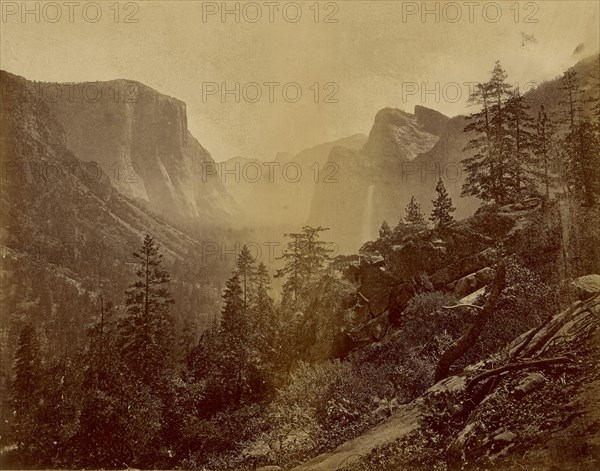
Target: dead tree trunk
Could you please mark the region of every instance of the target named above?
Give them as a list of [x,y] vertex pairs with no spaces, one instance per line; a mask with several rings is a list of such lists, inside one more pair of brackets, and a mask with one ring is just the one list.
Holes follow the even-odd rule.
[[497,264],[496,273],[489,294],[482,308],[478,309],[478,313],[472,323],[464,334],[452,344],[442,356],[439,361],[435,372],[434,381],[437,382],[447,377],[451,366],[457,360],[469,350],[475,342],[481,333],[491,314],[505,285],[506,269],[504,262],[502,261]]
[[534,367],[540,367],[552,364],[560,363],[564,363],[572,361],[571,359],[565,356],[559,356],[561,357],[546,358],[544,359],[523,361],[519,363],[513,363],[491,370],[486,371],[472,378],[467,384],[465,390],[467,394],[470,394],[476,384],[489,377],[496,376],[507,371],[524,369]]

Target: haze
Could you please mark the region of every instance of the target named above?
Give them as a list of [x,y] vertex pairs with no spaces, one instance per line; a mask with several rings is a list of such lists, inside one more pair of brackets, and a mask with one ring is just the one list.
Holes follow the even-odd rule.
[[[454,115],[466,112],[467,87],[451,85],[485,80],[497,58],[508,71],[510,81],[526,84],[554,78],[566,67],[599,50],[598,1],[501,2],[501,19],[492,23],[496,10],[486,2],[473,6],[473,21],[469,22],[469,6],[463,2],[448,4],[427,1],[427,8],[439,11],[438,23],[433,13],[421,18],[422,2],[378,1],[344,1],[318,3],[319,21],[315,22],[315,2],[300,2],[302,17],[294,24],[283,17],[287,2],[276,2],[272,24],[269,20],[269,5],[258,1],[263,17],[255,23],[247,22],[241,13],[239,24],[231,14],[222,23],[219,11],[210,16],[211,8],[221,8],[221,2],[169,1],[128,2],[135,5],[137,24],[123,21],[135,9],[122,1],[117,23],[110,2],[101,2],[103,16],[95,23],[87,22],[76,8],[72,23],[68,19],[66,2],[56,2],[63,10],[61,19],[52,24],[41,15],[38,23],[34,15],[8,14],[23,3],[2,1],[1,68],[33,80],[65,82],[108,80],[119,78],[135,80],[186,102],[190,130],[218,161],[238,155],[272,161],[277,151],[296,152],[316,144],[361,132],[367,134],[377,111],[387,105],[411,111],[417,103]],[[262,97],[254,104],[227,94],[225,104],[209,82],[243,88],[248,83],[276,82],[272,104],[269,100],[269,88],[261,85]],[[288,89],[288,101],[282,95],[283,84],[296,82],[302,87],[302,97],[293,104],[295,88]],[[420,94],[423,82],[434,91],[438,82],[439,93]],[[44,2],[24,2],[32,9],[43,8]],[[247,96],[252,99],[257,95],[253,86],[246,86]],[[246,17],[253,19],[257,12],[246,7]],[[315,83],[319,83],[319,103],[315,103]],[[458,7],[462,18],[452,23]],[[285,11],[292,20],[295,6]],[[326,16],[339,22],[325,24]],[[327,96],[339,102],[325,104]],[[55,13],[47,8],[48,18]]]

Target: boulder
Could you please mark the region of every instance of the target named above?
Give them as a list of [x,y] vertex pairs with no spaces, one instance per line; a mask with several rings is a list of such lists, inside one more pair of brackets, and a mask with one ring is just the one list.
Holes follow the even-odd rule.
[[582,276],[574,280],[571,284],[575,291],[577,298],[581,300],[584,300],[592,296],[600,291],[600,275],[594,274]]
[[494,436],[493,440],[495,441],[506,442],[510,442],[514,441],[517,437],[517,434],[514,433],[509,431],[505,431],[505,432],[499,434],[495,436]]
[[475,274],[471,274],[458,280],[455,287],[454,292],[458,297],[463,297],[477,290],[477,280]]
[[468,257],[459,260],[430,275],[429,280],[436,289],[443,287],[464,277],[490,266],[495,261],[496,255],[496,250],[492,248],[487,249]]
[[494,276],[494,270],[490,267],[484,267],[476,272],[468,275],[457,281],[454,290],[455,294],[460,298],[471,294],[492,281]]
[[351,264],[347,272],[347,279],[355,285],[358,293],[357,300],[361,304],[368,305],[369,310],[373,316],[377,316],[387,309],[390,289],[398,281],[385,270],[385,261],[379,256],[361,257],[360,262]]
[[546,378],[540,373],[536,372],[532,372],[525,376],[514,389],[514,393],[516,397],[522,397],[542,387],[546,381]]

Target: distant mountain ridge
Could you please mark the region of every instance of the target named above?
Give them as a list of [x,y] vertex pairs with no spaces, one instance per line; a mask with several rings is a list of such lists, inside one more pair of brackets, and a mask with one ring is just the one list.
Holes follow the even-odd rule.
[[[480,204],[474,197],[460,197],[466,175],[460,162],[470,154],[465,149],[471,136],[463,132],[468,120],[465,116],[448,117],[434,110],[416,105],[413,114],[394,108],[384,108],[377,113],[367,143],[360,149],[333,148],[328,161],[340,167],[339,184],[329,185],[320,182],[316,185],[308,221],[313,226],[323,225],[332,229],[328,236],[338,241],[342,250],[348,253],[358,250],[363,242],[377,238],[377,230],[384,219],[393,227],[405,216],[405,208],[413,195],[427,217],[430,213],[435,195],[435,185],[441,177],[456,208],[455,219],[470,217]],[[564,111],[560,110],[560,82],[557,78],[543,83],[525,95],[528,102],[532,108],[542,105],[557,120]],[[590,73],[597,70],[599,56],[595,55],[579,61],[574,67],[584,91],[590,88]],[[532,109],[532,114],[536,114],[538,110]]]
[[469,216],[479,204],[471,198],[458,201],[464,177],[460,162],[465,156],[463,150],[467,142],[463,132],[464,117],[450,118],[434,110],[418,105],[412,114],[399,109],[385,108],[377,113],[368,140],[361,149],[350,149],[339,147],[332,150],[328,160],[340,168],[339,183],[331,185],[317,183],[308,221],[313,225],[323,225],[331,228],[331,237],[340,241],[341,251],[354,252],[365,242],[377,238],[377,230],[384,219],[393,227],[405,215],[404,210],[412,195],[420,203],[424,212],[429,213],[436,183],[441,177],[456,205],[458,218]]
[[295,155],[281,151],[272,159],[249,159],[238,156],[217,164],[222,183],[243,210],[240,220],[245,227],[253,229],[257,226],[268,226],[280,232],[295,230],[307,222],[316,184],[320,181],[335,181],[338,177],[338,166],[328,164],[328,158],[332,149],[339,146],[356,150],[363,146],[368,138],[362,134],[356,134],[351,136],[311,147],[304,150]]
[[[72,84],[36,83],[21,80],[14,92],[23,94],[28,88],[45,103],[64,128],[67,147],[82,160],[97,162],[102,170],[109,175],[114,186],[126,196],[137,199],[171,223],[192,229],[196,226],[229,226],[231,219],[238,211],[234,201],[226,192],[218,177],[208,170],[214,162],[209,152],[192,136],[187,127],[186,104],[181,101],[158,92],[138,82],[121,80]],[[14,80],[12,74],[2,73],[6,80]]]

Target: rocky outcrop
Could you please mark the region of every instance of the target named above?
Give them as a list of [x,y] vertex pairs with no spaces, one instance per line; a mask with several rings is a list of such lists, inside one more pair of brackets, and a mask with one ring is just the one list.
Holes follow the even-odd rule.
[[426,113],[424,108],[420,107],[418,116],[410,114],[398,109],[386,108],[378,112],[368,140],[363,148],[363,153],[382,162],[407,162],[412,160],[418,155],[431,149],[438,139],[438,134],[443,123],[444,116],[439,113],[442,123],[436,122]]
[[322,454],[294,469],[310,471],[337,469],[373,469],[382,458],[393,469],[414,469],[420,463],[424,468],[517,470],[522,469],[575,469],[594,470],[600,465],[598,446],[600,439],[600,381],[598,377],[600,362],[600,296],[597,292],[590,300],[577,302],[546,323],[516,339],[502,351],[485,361],[466,368],[463,372],[437,383],[415,400],[400,406],[388,419],[356,438],[348,441],[331,452]]
[[584,300],[594,295],[595,293],[600,292],[600,275],[594,275],[586,275],[578,278],[573,281],[572,284],[577,296],[580,300]]
[[[483,208],[470,218],[437,230],[426,230],[408,234],[398,240],[365,244],[360,260],[349,263],[345,276],[355,287],[354,295],[356,304],[352,309],[356,325],[350,334],[357,347],[380,340],[392,328],[398,327],[402,321],[402,313],[412,297],[419,293],[435,290],[454,294],[458,300],[481,291],[493,278],[493,265],[499,260],[499,247],[503,244],[510,248],[518,247],[516,240],[522,240],[529,236],[530,232],[540,227],[540,220],[551,219],[552,210],[541,209],[539,202],[536,206],[531,205],[517,210],[513,208]],[[543,244],[539,249],[533,248],[527,255],[537,264],[536,250],[542,251],[545,258],[553,263],[560,255],[560,238],[556,249],[550,250]]]

